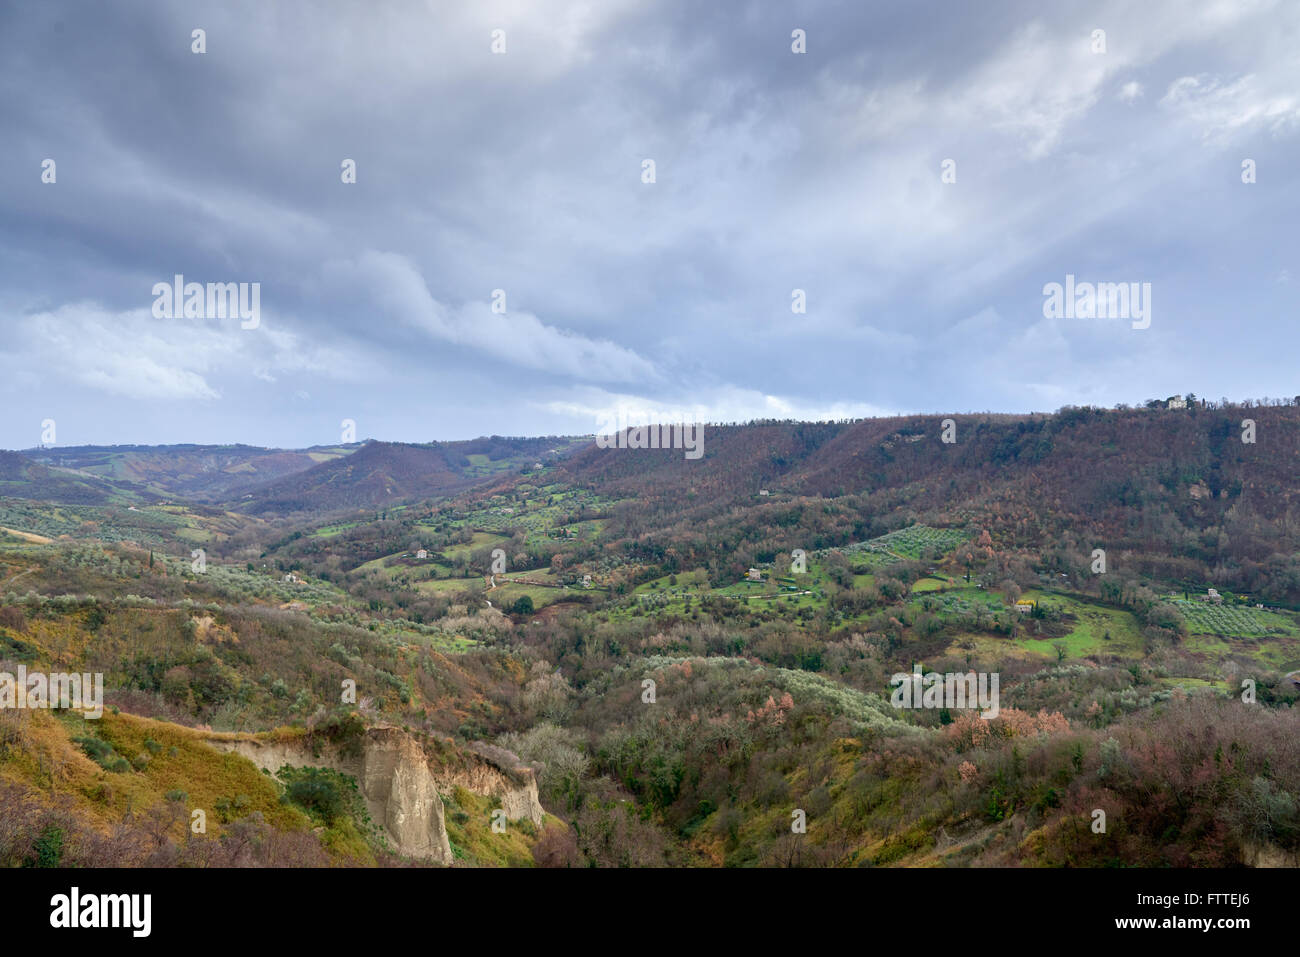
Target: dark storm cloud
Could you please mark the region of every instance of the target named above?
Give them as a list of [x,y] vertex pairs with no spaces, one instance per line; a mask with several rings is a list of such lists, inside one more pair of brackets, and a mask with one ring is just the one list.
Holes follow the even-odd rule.
[[[501,432],[589,431],[616,404],[692,410],[721,419],[858,415],[880,410],[1050,409],[1071,402],[1110,404],[1187,390],[1236,396],[1293,393],[1297,100],[1296,8],[1272,3],[998,5],[609,3],[83,3],[10,5],[0,12],[0,345],[3,446],[34,445],[43,418],[59,422],[58,442],[220,440],[283,444],[336,441],[341,418],[357,419],[359,434],[410,440]],[[262,324],[252,331],[226,320],[153,318],[151,288],[179,273],[196,282],[261,282]],[[1065,278],[1153,284],[1153,324],[1044,318],[1042,287]],[[43,159],[57,160],[57,184],[40,182]],[[343,159],[357,161],[357,184],[340,183]],[[792,29],[807,31],[807,54],[791,53]],[[792,289],[806,290],[808,313],[791,313]],[[506,30],[506,54],[491,54],[491,30]],[[1257,162],[1258,183],[1241,183],[1243,159]],[[957,183],[939,181],[943,160],[956,160]],[[206,30],[207,53],[191,53],[193,29]],[[645,158],[656,161],[656,183],[640,182]],[[489,307],[495,289],[506,292],[504,316]],[[1090,48],[1097,28],[1106,30],[1106,52]]]

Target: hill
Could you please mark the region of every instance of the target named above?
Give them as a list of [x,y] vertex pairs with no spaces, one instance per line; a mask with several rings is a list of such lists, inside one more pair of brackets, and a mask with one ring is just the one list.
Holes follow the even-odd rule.
[[251,514],[315,512],[327,513],[406,502],[450,494],[510,472],[533,469],[536,464],[552,464],[583,441],[556,437],[528,438],[504,438],[495,436],[466,441],[411,444],[369,441],[347,458],[329,461],[292,476],[252,488],[236,503],[241,510]]
[[75,472],[81,476],[130,484],[158,495],[211,503],[236,497],[248,488],[283,478],[352,453],[359,445],[320,446],[299,450],[266,449],[243,445],[185,445],[159,446],[76,446],[25,450],[21,454],[38,463]]
[[93,476],[51,467],[18,453],[0,450],[0,497],[6,496],[69,505],[93,505],[126,504],[150,500],[154,497],[144,490],[120,483],[112,482]]
[[[1042,549],[1069,540],[1086,554],[1098,546],[1117,556],[1127,552],[1150,573],[1176,582],[1223,573],[1231,585],[1300,602],[1300,493],[1293,478],[1300,468],[1300,406],[1228,406],[1185,409],[1066,409],[1054,415],[917,416],[838,423],[776,423],[707,427],[702,459],[687,461],[680,450],[588,448],[564,463],[559,471],[575,486],[640,502],[614,522],[630,538],[648,533],[654,539],[725,541],[733,551],[737,541],[723,530],[737,524],[736,509],[746,510],[740,541],[759,544],[793,526],[809,529],[801,547],[827,547],[918,522],[986,528],[1001,547]],[[847,501],[853,507],[838,515],[812,516],[824,499]],[[944,421],[954,423],[955,442],[943,442]],[[1246,419],[1253,423],[1253,435],[1242,431]]]
[[[27,822],[5,864],[55,857],[55,833],[73,835],[64,862],[93,864],[101,827],[126,826],[125,808],[150,808],[159,828],[172,828],[184,795],[212,806],[229,841],[254,828],[271,856],[234,863],[463,863],[560,866],[1293,866],[1300,852],[1300,766],[1294,746],[1300,671],[1300,546],[1294,495],[1300,413],[1294,405],[1198,405],[1189,409],[1066,409],[1054,415],[917,417],[824,423],[767,422],[706,428],[702,459],[675,450],[599,449],[588,439],[499,439],[420,445],[375,443],[247,493],[243,512],[181,503],[129,507],[0,501],[0,670],[74,667],[104,674],[106,718],[93,729],[72,714],[0,718],[0,796]],[[389,826],[385,847],[366,823],[390,819],[385,777],[369,774],[392,756],[404,770],[396,808],[445,806],[414,834]],[[475,753],[519,783],[532,774],[540,807],[569,826],[523,814],[518,787],[482,788],[493,773]],[[156,862],[213,861],[223,845],[185,841]],[[8,460],[13,482],[56,482],[69,474]],[[896,682],[908,673],[950,694],[900,701]],[[339,737],[370,740],[369,759],[329,751]],[[995,696],[977,706],[956,689],[967,674]],[[43,788],[72,803],[46,828]],[[511,821],[503,834],[489,824],[498,809]]]

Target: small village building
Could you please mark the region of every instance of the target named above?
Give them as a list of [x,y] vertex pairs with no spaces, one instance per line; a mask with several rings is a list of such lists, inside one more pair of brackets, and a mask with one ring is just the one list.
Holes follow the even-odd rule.
[[424,560],[428,558],[428,551],[422,548],[416,552],[416,558],[420,560]]
[[1015,607],[1017,611],[1021,613],[1032,612],[1037,605],[1034,601],[1022,598],[1022,599],[1017,600]]
[[747,574],[747,580],[751,581],[760,582],[763,580],[761,571],[756,568],[749,568]]

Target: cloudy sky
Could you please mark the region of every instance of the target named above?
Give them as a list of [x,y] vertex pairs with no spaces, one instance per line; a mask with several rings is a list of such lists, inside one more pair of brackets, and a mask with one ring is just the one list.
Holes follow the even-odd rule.
[[[757,417],[836,418],[897,412],[1050,411],[1067,404],[1111,405],[1182,392],[1237,398],[1300,394],[1297,225],[1300,220],[1300,4],[1262,0],[1119,3],[728,2],[649,0],[84,2],[0,5],[0,447],[33,447],[51,418],[57,444],[219,442],[296,446],[339,441],[341,420],[355,419],[358,437],[419,441],[497,434],[585,433],[619,405],[735,422]],[[260,325],[244,330],[237,318],[155,318],[153,286],[179,274],[188,282],[260,282]],[[1121,319],[1044,318],[1045,284],[1084,281],[1151,283],[1150,328]],[[342,182],[346,159],[356,162],[356,183]]]

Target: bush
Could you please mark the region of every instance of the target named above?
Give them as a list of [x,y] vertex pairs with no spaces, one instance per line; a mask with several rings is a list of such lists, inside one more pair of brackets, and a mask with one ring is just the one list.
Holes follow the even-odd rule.
[[339,784],[337,772],[316,768],[281,770],[281,777],[286,783],[285,799],[301,808],[328,825],[334,823],[346,810],[345,795]]
[[366,723],[356,711],[335,711],[321,721],[314,730],[331,743],[339,747],[345,754],[354,755],[360,753],[361,744],[366,732]]
[[581,856],[574,833],[570,828],[558,826],[549,826],[542,833],[532,848],[533,858],[538,867],[553,868],[566,868],[578,866],[581,861]]
[[44,868],[52,868],[59,867],[62,860],[64,848],[64,832],[62,828],[55,825],[49,825],[41,833],[33,845],[32,855],[24,861],[24,866]]
[[102,768],[107,771],[118,773],[130,770],[130,765],[125,759],[116,753],[111,744],[96,737],[90,736],[74,737],[74,742],[80,746],[83,752]]
[[27,623],[23,610],[15,606],[9,605],[0,608],[0,627],[4,627],[16,632],[23,633],[27,631]]

